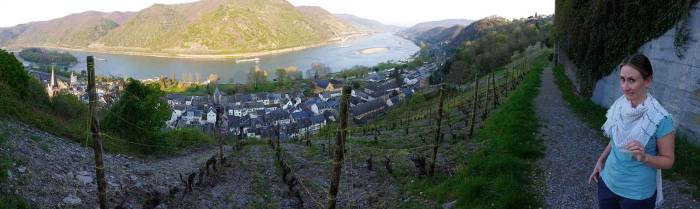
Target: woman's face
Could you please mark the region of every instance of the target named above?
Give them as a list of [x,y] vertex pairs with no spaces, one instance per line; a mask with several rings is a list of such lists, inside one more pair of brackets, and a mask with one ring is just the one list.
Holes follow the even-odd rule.
[[639,71],[632,67],[625,64],[621,69],[620,76],[620,86],[623,93],[628,100],[638,105],[645,96],[647,92],[647,88],[651,86],[652,78],[644,79]]

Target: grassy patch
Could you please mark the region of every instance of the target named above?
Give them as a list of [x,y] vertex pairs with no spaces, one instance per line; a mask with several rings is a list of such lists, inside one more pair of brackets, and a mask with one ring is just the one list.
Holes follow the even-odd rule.
[[563,65],[557,65],[553,71],[556,83],[562,93],[563,97],[570,107],[580,119],[584,121],[589,127],[595,130],[600,130],[600,129],[606,120],[605,116],[607,109],[596,104],[587,98],[583,98],[574,93],[575,91],[571,82],[565,74]]
[[18,196],[14,195],[12,195],[0,194],[0,209],[27,209],[31,208],[29,203],[24,199]]
[[695,190],[691,192],[695,198],[700,198],[700,165],[697,163],[700,162],[700,146],[696,145],[689,141],[687,136],[677,133],[676,137],[675,154],[675,161],[673,167],[670,169],[671,177],[676,178],[682,178],[692,185],[695,186]]
[[41,137],[34,135],[30,136],[30,139],[35,142],[39,142],[41,141]]
[[[674,166],[670,170],[671,178],[682,178],[697,188],[692,193],[696,198],[700,198],[700,164],[696,163],[700,161],[700,146],[689,142],[686,136],[677,133],[676,137],[675,156]],[[602,135],[600,128],[606,120],[605,114],[607,110],[588,99],[580,97],[574,94],[573,88],[569,79],[564,74],[562,64],[555,68],[554,73],[557,84],[562,92],[564,98],[575,113],[581,119],[590,127],[597,131]],[[599,137],[603,139],[606,144],[608,137]]]
[[484,122],[484,128],[478,131],[476,137],[477,142],[483,144],[482,148],[468,157],[468,163],[459,167],[455,175],[451,176],[437,176],[416,181],[409,186],[408,190],[442,202],[457,200],[456,208],[537,208],[542,204],[529,185],[533,183],[530,176],[534,167],[534,161],[543,155],[544,148],[541,142],[535,135],[539,124],[533,105],[533,99],[537,95],[540,82],[539,75],[548,62],[549,52],[537,57],[532,70],[518,89],[510,94],[504,103]]
[[253,189],[256,195],[256,197],[253,202],[250,208],[277,208],[277,203],[272,199],[273,195],[270,189],[270,185],[266,178],[258,172],[254,174],[253,183]]

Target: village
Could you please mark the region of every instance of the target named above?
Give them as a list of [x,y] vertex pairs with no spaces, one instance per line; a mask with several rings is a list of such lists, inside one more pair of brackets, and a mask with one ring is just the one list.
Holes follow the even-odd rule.
[[[272,92],[226,95],[217,87],[211,95],[193,96],[173,93],[163,96],[172,110],[171,118],[165,122],[167,129],[194,128],[210,134],[218,133],[228,136],[237,136],[259,138],[276,133],[283,139],[293,139],[316,133],[327,124],[336,122],[338,115],[338,108],[342,87],[358,80],[367,83],[366,87],[352,90],[351,97],[351,115],[354,123],[361,124],[385,113],[389,108],[407,100],[416,92],[429,84],[429,77],[437,67],[431,63],[424,63],[424,65],[413,71],[400,72],[398,79],[391,73],[397,73],[395,69],[368,73],[364,78],[351,78],[341,81],[332,77],[321,79],[317,77],[313,78],[312,86],[286,93]],[[88,85],[72,72],[67,81],[56,74],[52,68],[52,73],[33,70],[30,65],[24,67],[45,85],[49,97],[54,97],[63,92],[74,95],[85,103],[89,102],[85,91]],[[107,107],[111,106],[119,97],[125,85],[124,79],[112,78],[97,82],[98,103]],[[314,96],[305,96],[304,90],[310,90]]]
[[[348,83],[330,78],[314,80],[311,87],[315,97],[305,97],[302,89],[291,93],[264,93],[233,95],[225,95],[217,88],[211,96],[187,96],[179,94],[168,94],[165,98],[173,111],[170,119],[166,123],[169,128],[180,128],[184,127],[197,128],[209,133],[216,131],[217,120],[219,120],[224,134],[231,135],[242,135],[246,137],[258,137],[270,136],[273,131],[277,131],[282,139],[291,139],[318,132],[324,126],[337,120],[341,88]],[[405,101],[421,88],[428,86],[428,80],[434,68],[428,64],[415,71],[402,73],[403,86],[395,79],[390,78],[391,70],[370,73],[367,78],[362,78],[369,83],[366,88],[354,89],[351,94],[351,114],[354,123],[363,123],[384,113],[391,107]],[[217,111],[222,111],[222,115],[217,118]]]

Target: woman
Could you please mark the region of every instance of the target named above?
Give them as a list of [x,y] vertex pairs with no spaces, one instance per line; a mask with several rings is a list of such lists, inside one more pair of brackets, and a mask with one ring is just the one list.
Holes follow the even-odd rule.
[[615,101],[606,114],[607,120],[602,128],[606,136],[611,139],[608,145],[600,156],[589,178],[588,182],[595,181],[598,185],[599,209],[652,209],[661,205],[663,198],[661,187],[661,169],[670,169],[674,162],[674,152],[675,136],[672,117],[648,91],[652,83],[653,70],[648,58],[642,54],[636,54],[627,58],[620,66],[620,87],[624,95]]

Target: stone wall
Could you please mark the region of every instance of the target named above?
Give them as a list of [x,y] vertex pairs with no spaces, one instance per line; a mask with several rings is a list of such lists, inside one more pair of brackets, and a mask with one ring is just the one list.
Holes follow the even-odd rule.
[[561,50],[557,50],[556,57],[557,55],[557,64],[561,64],[563,65],[565,70],[565,74],[569,79],[574,86],[577,92],[580,92],[580,84],[577,80],[577,76],[576,73],[578,70],[577,66],[569,59],[567,53]]
[[[674,124],[694,142],[700,145],[700,20],[700,2],[691,8],[687,26],[690,30],[691,42],[682,60],[676,54],[674,43],[676,28],[672,28],[662,35],[643,45],[638,51],[649,57],[653,67],[654,75],[652,87],[650,91],[673,116]],[[622,95],[619,85],[619,68],[597,82],[591,99],[596,103],[608,108],[614,101]]]

